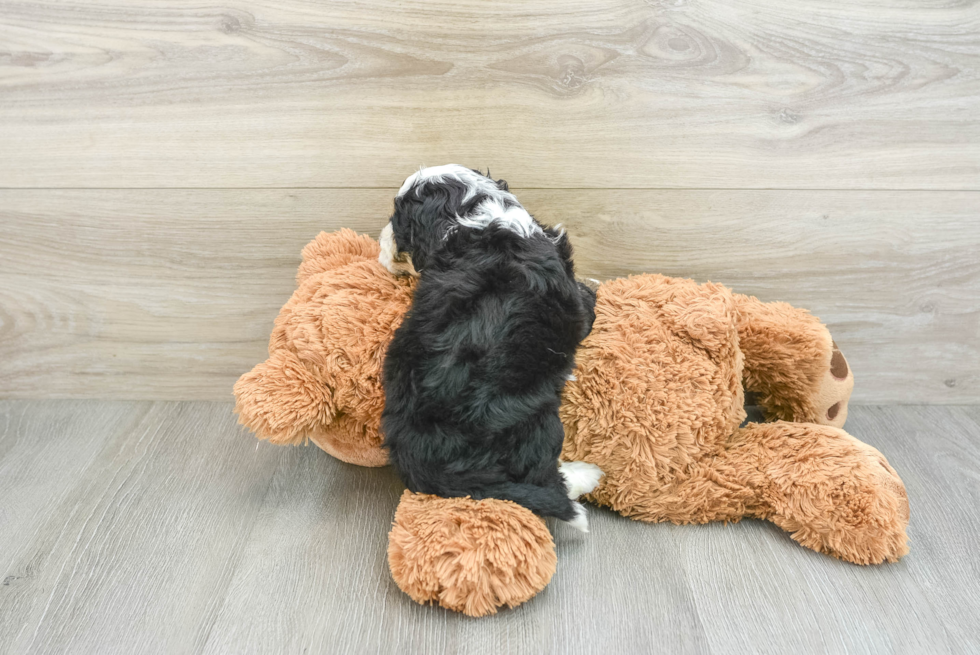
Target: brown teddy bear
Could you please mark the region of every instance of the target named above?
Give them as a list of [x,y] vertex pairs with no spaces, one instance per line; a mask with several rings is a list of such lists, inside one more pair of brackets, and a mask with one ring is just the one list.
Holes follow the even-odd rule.
[[[598,288],[595,325],[576,355],[575,379],[566,384],[561,412],[566,434],[562,459],[594,462],[606,474],[588,499],[634,519],[651,522],[698,523],[756,518],[771,520],[806,547],[861,565],[896,560],[907,553],[908,500],[901,479],[877,450],[842,431],[854,377],[825,326],[804,310],[737,294],[720,285],[654,275],[639,275],[605,282]],[[379,245],[347,229],[319,236],[304,249],[295,293],[281,310],[270,339],[269,359],[241,377],[234,389],[240,421],[262,438],[278,444],[314,443],[340,460],[369,467],[387,464],[379,428],[383,405],[382,370],[385,350],[411,301],[414,279],[393,276],[378,263]],[[404,492],[389,537],[389,562],[394,580],[411,597],[479,617],[528,600],[548,583],[557,565],[554,542],[542,519],[510,501],[436,497]],[[755,394],[771,422],[745,424],[743,389]]]

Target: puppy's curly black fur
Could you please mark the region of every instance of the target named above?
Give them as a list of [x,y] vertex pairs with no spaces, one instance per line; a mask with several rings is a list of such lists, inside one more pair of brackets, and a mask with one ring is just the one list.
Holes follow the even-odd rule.
[[420,173],[408,179],[396,199],[390,226],[395,247],[389,246],[389,268],[410,261],[420,276],[412,305],[389,347],[384,365],[385,407],[381,424],[390,458],[409,490],[447,497],[497,498],[513,501],[540,515],[569,521],[584,520],[584,509],[568,495],[583,492],[570,489],[558,465],[564,434],[558,411],[562,388],[573,370],[576,347],[590,331],[594,318],[595,292],[575,280],[571,247],[565,232],[540,225],[526,213],[502,181],[496,181],[459,166],[442,175]]

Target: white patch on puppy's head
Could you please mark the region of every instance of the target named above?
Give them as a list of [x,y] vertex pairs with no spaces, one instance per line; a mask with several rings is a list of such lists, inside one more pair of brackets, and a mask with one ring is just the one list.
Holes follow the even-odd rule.
[[[464,217],[457,217],[459,224],[468,227],[476,229],[483,229],[492,223],[497,223],[509,230],[525,237],[543,233],[541,228],[521,205],[514,200],[514,204],[506,204],[507,199],[491,197],[479,204],[474,212]],[[506,194],[513,198],[512,194]]]
[[423,168],[407,178],[399,190],[397,196],[401,197],[412,191],[418,196],[426,184],[438,184],[448,179],[452,179],[465,185],[467,189],[462,201],[465,203],[478,195],[487,196],[474,210],[464,216],[456,216],[460,225],[474,229],[483,229],[492,223],[496,223],[524,237],[544,233],[541,228],[521,205],[513,194],[499,187],[494,180],[462,165],[450,164],[447,165]]
[[469,189],[464,197],[464,202],[481,193],[492,196],[499,193],[511,194],[501,191],[493,180],[467,167],[455,164],[449,164],[432,167],[424,167],[407,178],[397,193],[398,197],[404,196],[410,189],[415,189],[417,196],[426,183],[438,183],[448,178],[454,179],[464,184]]

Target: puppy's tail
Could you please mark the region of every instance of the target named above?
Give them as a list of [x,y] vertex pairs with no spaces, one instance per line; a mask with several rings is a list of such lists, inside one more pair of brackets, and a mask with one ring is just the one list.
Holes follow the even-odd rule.
[[566,522],[582,532],[588,532],[588,522],[586,509],[575,498],[594,489],[602,474],[598,467],[582,462],[564,462],[554,469],[555,477],[542,485],[500,480],[501,471],[483,470],[449,472],[444,470],[433,471],[431,467],[421,466],[401,466],[399,451],[397,447],[390,449],[391,460],[399,471],[407,487],[414,492],[432,494],[443,497],[457,497],[468,496],[477,501],[490,498],[512,501],[543,517],[554,517]]
[[528,484],[506,482],[483,487],[480,495],[484,498],[494,498],[512,501],[525,507],[540,516],[557,518],[583,532],[588,532],[588,522],[586,509],[578,502],[569,498],[565,489],[559,486],[545,487]]

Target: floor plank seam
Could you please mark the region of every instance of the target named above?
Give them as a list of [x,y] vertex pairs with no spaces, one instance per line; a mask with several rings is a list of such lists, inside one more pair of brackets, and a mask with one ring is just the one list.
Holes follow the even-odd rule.
[[[227,604],[229,590],[239,569],[247,547],[258,524],[258,519],[267,500],[276,478],[282,466],[282,455],[276,458],[275,467],[269,475],[267,484],[252,521],[252,525],[246,535],[242,538],[240,547],[236,549],[236,556],[235,561],[228,573],[227,579],[222,590],[222,598],[212,617],[206,633],[202,639],[200,649],[196,652],[201,655],[206,651],[216,625]],[[250,436],[243,428],[239,428],[243,437]]]

